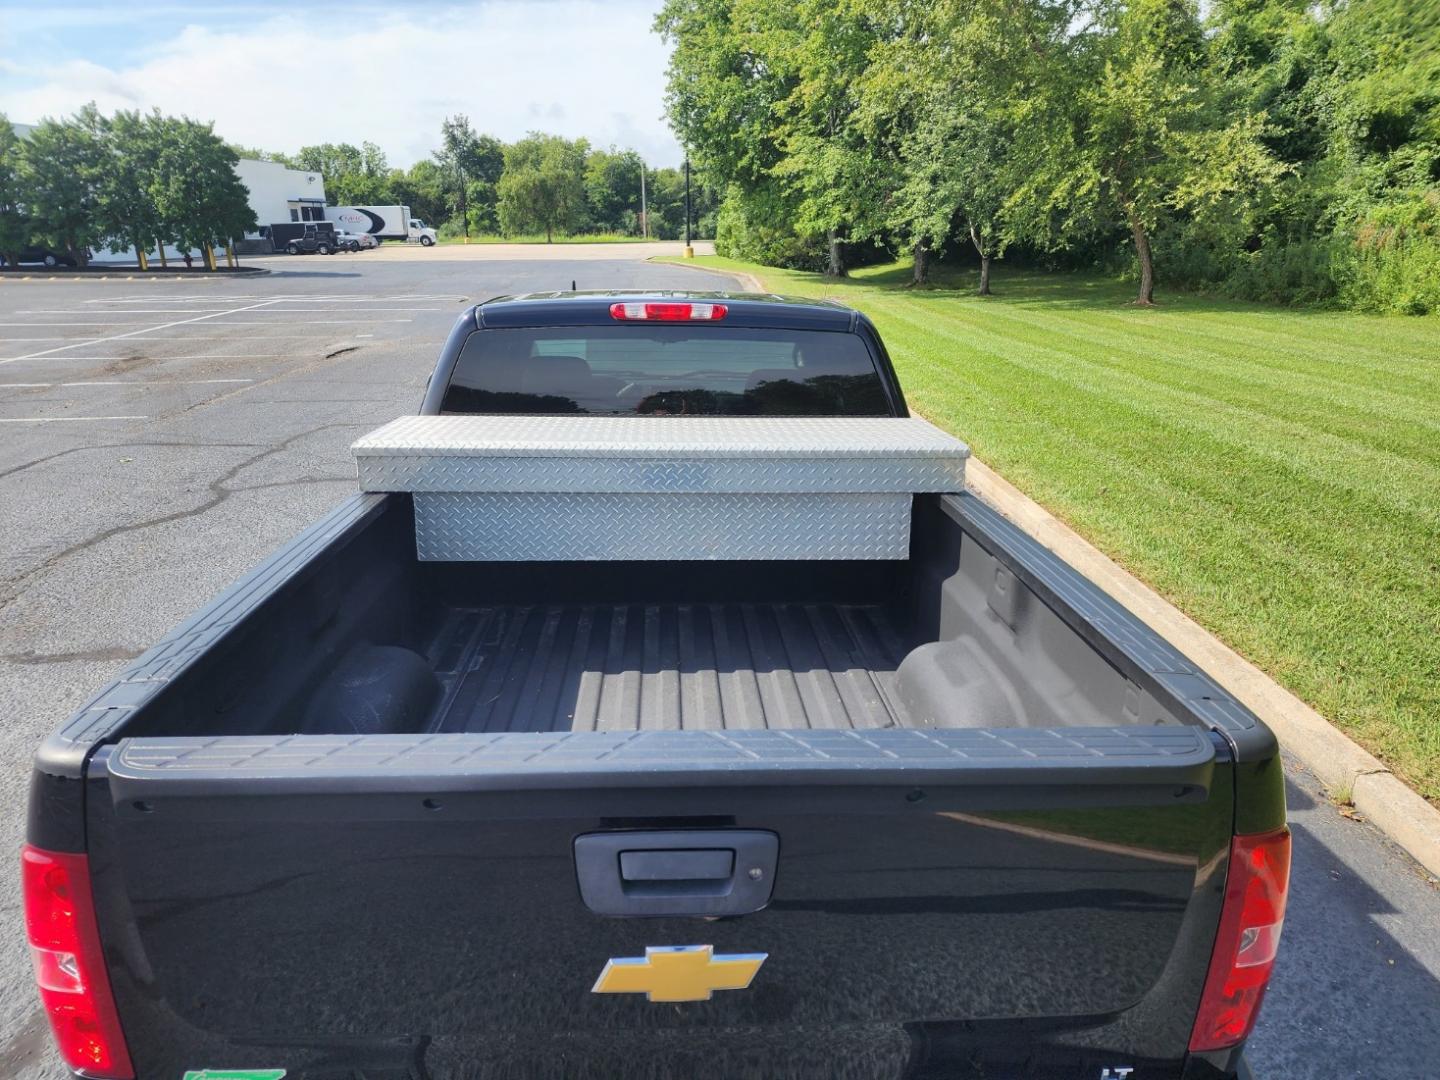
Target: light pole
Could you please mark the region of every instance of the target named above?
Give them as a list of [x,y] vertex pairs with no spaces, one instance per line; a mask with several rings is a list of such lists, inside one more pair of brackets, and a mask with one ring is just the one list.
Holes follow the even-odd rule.
[[694,258],[691,231],[691,203],[690,180],[690,165],[687,152],[684,161],[685,191],[685,237],[684,258]]
[[646,190],[646,176],[645,178],[646,166],[642,159],[640,174],[641,210],[642,238],[648,239],[648,220]]

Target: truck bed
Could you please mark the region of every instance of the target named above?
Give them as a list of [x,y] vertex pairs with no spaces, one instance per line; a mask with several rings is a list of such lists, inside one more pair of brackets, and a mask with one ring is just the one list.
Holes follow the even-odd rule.
[[966,541],[951,508],[933,497],[916,498],[912,558],[902,561],[427,562],[417,559],[410,498],[375,495],[369,523],[310,565],[305,579],[275,593],[212,646],[184,680],[184,691],[134,717],[130,731],[139,735],[343,735],[630,731],[871,730],[890,728],[1053,728],[1186,723],[1186,718],[1115,668],[979,544]]
[[887,609],[880,604],[754,603],[550,604],[497,604],[448,610],[425,653],[443,687],[426,729],[435,732],[857,728],[906,726],[906,712],[895,691],[895,671],[907,651]]

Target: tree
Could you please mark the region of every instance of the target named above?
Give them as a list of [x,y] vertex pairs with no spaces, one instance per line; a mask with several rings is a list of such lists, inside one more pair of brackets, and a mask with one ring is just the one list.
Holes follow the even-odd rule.
[[591,226],[599,230],[620,233],[639,232],[641,174],[645,166],[638,153],[632,150],[619,151],[612,147],[608,150],[593,150],[586,160],[584,185]]
[[433,224],[444,219],[447,204],[444,189],[444,177],[439,166],[434,161],[421,159],[408,170],[392,169],[387,184],[396,202],[410,207],[412,215]]
[[103,162],[97,189],[96,223],[101,238],[113,253],[128,247],[133,249],[142,268],[146,266],[145,255],[158,231],[161,222],[153,194],[154,164],[159,147],[158,138],[164,127],[164,120],[157,111],[147,118],[137,111],[119,111],[110,119],[99,118],[96,135]]
[[304,171],[321,173],[328,182],[331,178],[364,171],[364,159],[360,149],[349,143],[326,143],[301,147],[290,159],[291,167]]
[[79,267],[87,265],[91,248],[98,246],[102,237],[97,212],[101,149],[96,134],[98,114],[92,105],[84,107],[78,119],[60,120],[44,119],[20,146],[19,183],[37,235],[56,248],[63,248]]
[[825,235],[828,256],[826,274],[844,277],[846,269],[842,245],[846,237],[872,236],[884,228],[884,216],[878,213],[892,184],[893,149],[865,128],[857,114],[857,83],[864,77],[871,52],[880,42],[879,24],[829,0],[806,0],[779,6],[767,0],[741,0],[742,16],[753,29],[748,36],[754,48],[790,90],[777,104],[774,138],[786,153],[770,170],[797,195],[797,231]]
[[22,251],[30,242],[31,224],[22,199],[19,170],[20,149],[18,137],[5,115],[0,113],[0,260],[12,267],[17,265]]
[[766,183],[784,153],[775,138],[775,110],[791,90],[791,83],[778,75],[755,50],[743,31],[744,0],[667,0],[655,20],[654,28],[673,49],[667,71],[666,112],[695,169],[721,183],[750,188]]
[[472,197],[479,196],[489,205],[493,205],[492,193],[499,181],[504,161],[503,145],[494,137],[477,134],[464,113],[445,118],[442,124],[442,147],[434,155],[441,168],[452,207],[460,216],[465,237],[469,239],[471,221],[469,211]]
[[1005,208],[1018,233],[1040,244],[1062,245],[1118,222],[1130,233],[1140,273],[1136,304],[1152,305],[1154,293],[1153,235],[1162,222],[1180,211],[1198,217],[1216,213],[1275,180],[1284,170],[1263,143],[1264,115],[1229,109],[1224,88],[1207,65],[1204,40],[1197,12],[1190,0],[1113,0],[1097,8],[1094,25],[1068,36],[1026,120],[1033,125],[1018,149],[1020,174],[1027,178]]
[[929,256],[944,250],[951,236],[958,232],[969,241],[980,261],[978,295],[989,296],[992,260],[1004,251],[1006,239],[1002,224],[1002,210],[1013,186],[1007,167],[1008,137],[1000,120],[981,107],[954,106],[928,95],[921,107],[915,130],[907,134],[902,151],[902,182],[895,194],[889,220],[899,234],[908,238],[914,253],[914,282],[921,285],[927,280]]
[[[885,225],[879,212],[889,187],[893,157],[889,147],[869,138],[856,122],[856,87],[887,24],[858,13],[859,1],[807,0],[780,6],[765,0],[669,0],[656,20],[656,29],[675,45],[668,75],[667,108],[671,121],[703,175],[720,187],[729,186],[728,202],[752,200],[773,206],[782,200],[794,208],[789,226],[801,237],[824,237],[827,273],[844,275],[846,238],[875,237]],[[765,188],[776,183],[786,190],[784,200]]]
[[505,148],[504,169],[498,185],[500,227],[507,236],[543,230],[548,244],[556,231],[566,233],[574,231],[582,221],[585,204],[585,165],[588,143],[583,139],[571,141],[561,137],[534,133]]
[[[774,172],[788,152],[779,142],[778,111],[795,87],[795,76],[781,73],[760,48],[764,36],[751,33],[753,6],[748,0],[666,0],[653,27],[673,47],[667,73],[666,113],[692,164],[693,177],[709,191],[719,218],[715,228],[716,242],[740,257],[777,257],[790,266],[810,266],[818,237],[800,235],[796,228],[798,198]],[[651,194],[652,234],[676,235],[653,227],[661,215],[660,200]],[[668,189],[668,175],[661,169],[654,176],[656,191]],[[673,210],[683,232],[683,205]]]
[[164,118],[157,134],[158,151],[152,188],[163,229],[184,252],[197,247],[207,251],[213,245],[227,241],[258,225],[248,200],[248,192],[235,171],[236,153],[214,134],[212,126],[187,119]]
[[1015,114],[1031,94],[1030,88],[1046,76],[1045,64],[1076,19],[1076,0],[1033,0],[1019,5],[1009,0],[859,0],[870,19],[893,28],[872,49],[861,85],[860,125],[872,139],[896,145],[895,185],[886,216],[887,226],[914,251],[914,283],[923,284],[931,255],[943,252],[953,238],[972,246],[980,261],[979,295],[990,295],[990,265],[1007,244],[1002,210],[1016,186],[1014,143],[1025,134]]
[[303,147],[287,162],[290,167],[321,174],[325,184],[327,198],[332,205],[391,203],[395,199],[389,181],[390,170],[383,151],[374,143],[366,141],[359,148],[350,143],[324,144]]

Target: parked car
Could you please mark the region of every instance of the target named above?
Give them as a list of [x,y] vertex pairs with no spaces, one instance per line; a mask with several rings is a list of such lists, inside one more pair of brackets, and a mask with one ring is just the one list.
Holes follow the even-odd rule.
[[286,245],[286,251],[292,255],[311,254],[330,255],[338,248],[337,239],[332,229],[320,229],[313,225],[306,225],[302,234],[289,240]]
[[471,306],[451,330],[419,410],[354,445],[361,489],[133,663],[42,745],[34,762],[24,866],[25,917],[41,996],[67,1063],[85,1078],[286,1077],[290,1080],[676,1077],[1217,1080],[1237,1076],[1275,958],[1284,914],[1290,851],[1278,744],[1263,723],[1163,637],[964,487],[965,446],[910,414],[883,344],[866,316],[836,304],[736,294],[543,294]]
[[[49,268],[63,266],[74,267],[78,264],[75,258],[68,253],[47,248],[33,246],[22,249],[19,258],[19,265],[42,265]],[[0,266],[7,265],[4,256],[0,254]]]
[[357,233],[336,229],[335,236],[338,250],[357,252],[363,249],[372,249],[378,246],[379,241],[372,235],[368,233]]

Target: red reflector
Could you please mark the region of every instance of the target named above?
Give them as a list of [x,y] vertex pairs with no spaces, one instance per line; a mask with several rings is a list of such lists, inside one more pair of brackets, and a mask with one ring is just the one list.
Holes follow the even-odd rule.
[[1211,1051],[1235,1046],[1247,1038],[1254,1027],[1277,952],[1287,898],[1291,848],[1289,829],[1282,829],[1273,833],[1233,837],[1223,908],[1205,985],[1189,1045],[1190,1051]]
[[611,316],[618,320],[678,321],[716,321],[724,318],[728,310],[727,306],[719,303],[663,302],[623,302],[610,305]]
[[86,856],[80,854],[56,853],[25,845],[22,849],[22,884],[26,923],[36,981],[61,1056],[71,1069],[85,1076],[107,1080],[133,1080],[134,1072],[123,1037],[102,955]]

